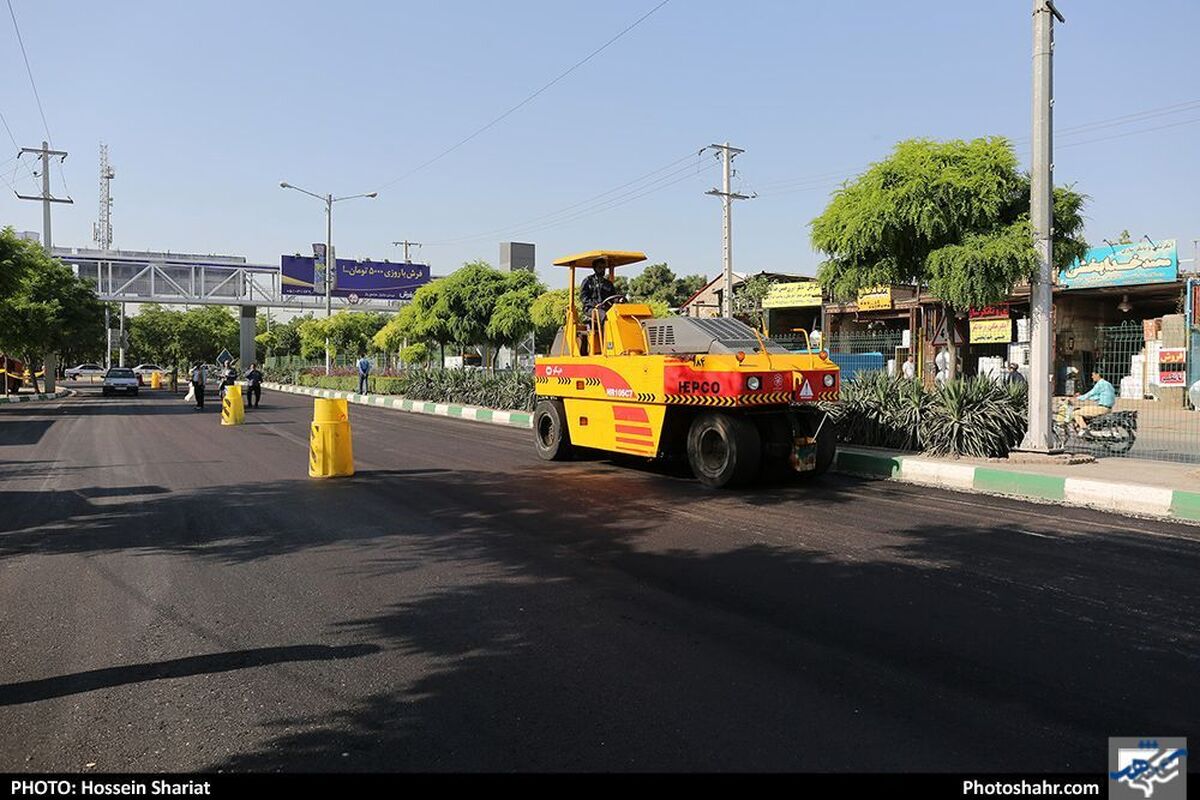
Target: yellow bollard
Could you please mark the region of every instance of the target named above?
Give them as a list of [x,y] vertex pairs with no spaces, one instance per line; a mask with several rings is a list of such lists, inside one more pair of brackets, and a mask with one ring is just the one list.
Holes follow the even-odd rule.
[[235,384],[226,388],[222,401],[221,420],[221,425],[226,426],[244,424],[244,408],[241,387]]
[[309,463],[309,476],[316,478],[354,475],[351,432],[348,416],[348,405],[346,400],[316,398],[314,404],[314,415],[311,427]]
[[158,372],[151,373],[150,388],[156,390],[161,389],[162,375]]

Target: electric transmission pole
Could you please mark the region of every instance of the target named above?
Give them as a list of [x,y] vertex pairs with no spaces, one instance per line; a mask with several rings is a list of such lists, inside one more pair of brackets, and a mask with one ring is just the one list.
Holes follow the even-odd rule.
[[391,243],[395,246],[402,246],[403,248],[404,259],[405,263],[411,263],[410,254],[410,247],[414,246],[418,248],[422,247],[422,244],[418,242],[411,242],[407,240],[395,241]]
[[1053,268],[1052,250],[1053,220],[1053,143],[1052,132],[1053,88],[1052,72],[1054,20],[1066,22],[1050,0],[1033,0],[1033,74],[1031,214],[1037,270],[1031,286],[1031,342],[1029,396],[1029,424],[1021,449],[1047,453],[1054,449],[1051,437],[1052,350]]
[[21,148],[19,156],[28,153],[41,155],[42,194],[38,196],[26,196],[17,194],[18,199],[33,200],[40,200],[43,204],[43,246],[48,255],[52,245],[50,208],[52,203],[74,203],[70,198],[55,198],[50,193],[49,164],[51,156],[58,156],[62,162],[69,153],[65,151],[50,150],[48,142],[44,140],[41,148]]
[[723,179],[722,190],[712,189],[705,194],[721,197],[723,202],[723,265],[724,271],[723,316],[733,319],[733,282],[731,212],[733,200],[750,199],[754,196],[731,192],[732,161],[735,156],[744,152],[744,149],[734,148],[727,141],[724,145],[713,144],[706,148],[720,151],[723,164]]

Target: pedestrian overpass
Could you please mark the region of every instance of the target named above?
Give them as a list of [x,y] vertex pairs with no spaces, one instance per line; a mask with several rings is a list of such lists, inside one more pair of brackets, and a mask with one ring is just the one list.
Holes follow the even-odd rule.
[[[244,366],[254,360],[257,309],[261,307],[300,311],[325,309],[324,295],[284,294],[280,266],[247,263],[245,257],[162,252],[53,247],[50,255],[75,269],[77,275],[92,284],[102,302],[237,306],[240,310],[240,361]],[[348,298],[333,296],[330,304],[336,309],[395,311],[402,301]]]

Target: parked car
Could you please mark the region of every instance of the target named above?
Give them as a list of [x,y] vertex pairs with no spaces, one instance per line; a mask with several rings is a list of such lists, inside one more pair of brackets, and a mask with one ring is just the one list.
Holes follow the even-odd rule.
[[102,388],[102,395],[109,396],[121,390],[128,394],[137,395],[139,387],[139,378],[131,368],[121,367],[112,367],[105,373]]
[[167,374],[166,370],[160,366],[155,364],[140,364],[132,368],[141,385],[145,385],[151,378],[154,373],[158,373],[165,378]]
[[93,363],[84,363],[65,370],[65,377],[69,380],[79,380],[83,378],[87,378],[102,377],[106,374],[104,369],[101,365]]

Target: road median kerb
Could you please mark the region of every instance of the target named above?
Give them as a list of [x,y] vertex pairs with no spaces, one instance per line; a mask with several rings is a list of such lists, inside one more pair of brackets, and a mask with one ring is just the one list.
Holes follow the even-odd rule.
[[72,394],[72,390],[64,388],[53,393],[43,393],[24,395],[19,394],[6,396],[0,395],[0,405],[59,399],[66,397]]
[[522,411],[504,410],[461,405],[456,403],[436,403],[386,395],[362,394],[337,390],[322,389],[269,382],[263,382],[264,388],[296,394],[333,399],[344,399],[353,404],[385,408],[413,413],[418,413],[509,427],[528,429],[532,428],[532,414]]
[[1172,519],[1189,522],[1200,522],[1200,493],[1176,490],[1145,484],[1084,479],[1009,469],[1000,464],[986,466],[925,457],[917,454],[901,455],[888,451],[843,446],[839,449],[835,469],[846,473],[969,492],[1011,497],[1029,501],[1086,507],[1126,515]]
[[[1087,480],[1008,469],[999,464],[985,466],[868,448],[841,446],[833,467],[836,471],[868,477],[1034,501],[1086,507],[1127,515],[1157,517],[1200,523],[1200,493],[1166,489],[1143,484]],[[349,392],[264,382],[264,388],[297,394],[347,400],[351,403],[524,429],[532,428],[532,415],[526,412],[420,401],[385,395],[365,395]]]

